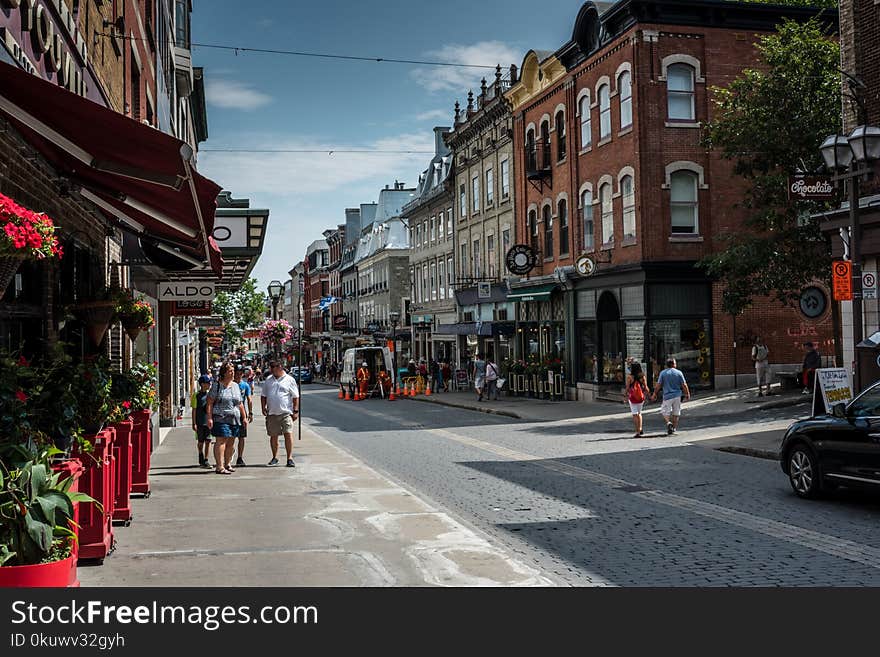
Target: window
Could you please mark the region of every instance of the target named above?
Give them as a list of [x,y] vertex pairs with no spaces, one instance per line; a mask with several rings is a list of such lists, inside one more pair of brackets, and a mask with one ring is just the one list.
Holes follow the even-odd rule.
[[510,248],[510,228],[505,228],[502,232],[502,256],[506,256],[506,255]]
[[632,98],[631,75],[629,71],[624,71],[619,75],[617,84],[620,106],[620,129],[626,128],[632,124]]
[[564,111],[561,110],[556,113],[555,122],[555,126],[557,146],[557,161],[560,161],[566,158],[566,143],[565,120]]
[[132,54],[130,89],[130,99],[131,97],[130,112],[131,118],[140,121],[141,117],[141,78],[140,71]]
[[545,205],[543,209],[544,237],[544,257],[549,258],[553,256],[553,223],[551,206]]
[[465,218],[467,215],[466,190],[466,185],[461,183],[459,190],[460,217]]
[[176,0],[175,5],[175,19],[176,41],[175,45],[179,47],[189,49],[189,20],[188,9],[186,0]]
[[567,254],[569,251],[569,226],[567,210],[567,203],[565,199],[563,199],[558,202],[558,216],[560,231],[560,254]]
[[453,235],[453,210],[450,206],[447,211],[447,234],[451,239]]
[[698,234],[697,175],[690,171],[676,171],[670,175],[671,221],[671,234]]
[[694,95],[694,69],[686,64],[673,64],[667,68],[668,119],[673,120],[695,120]]
[[472,209],[473,213],[479,212],[480,208],[480,178],[476,175],[472,180]]
[[422,241],[422,227],[421,223],[416,226],[416,240],[414,246],[418,247],[419,246],[421,245]]
[[580,130],[581,150],[585,149],[591,146],[591,125],[590,102],[589,91],[582,98],[580,102]]
[[550,167],[551,158],[550,153],[550,145],[549,122],[545,120],[541,125],[541,136],[540,134],[541,141],[540,145],[541,149],[541,159],[540,166],[545,169]]
[[622,199],[623,213],[623,237],[635,237],[635,205],[633,183],[633,178],[629,175],[625,175],[620,182],[620,187]]
[[529,129],[526,134],[525,149],[526,147],[526,165],[527,171],[537,171],[537,158],[535,138],[535,133],[533,129]]
[[436,216],[431,216],[430,219],[430,241],[432,242],[436,241]]
[[487,259],[486,264],[487,274],[490,278],[495,276],[496,271],[496,267],[495,263],[496,259],[495,250],[495,235],[487,235],[486,239],[487,253]]
[[446,270],[448,275],[447,278],[447,290],[448,298],[451,299],[453,298],[453,293],[452,289],[454,274],[454,269],[453,258],[449,257],[447,260],[447,265]]
[[508,199],[510,194],[509,167],[509,160],[503,160],[501,163],[501,195],[502,199]]
[[599,198],[601,209],[602,237],[602,243],[607,244],[613,242],[614,233],[613,220],[613,204],[610,183],[605,183],[600,187],[599,194]]
[[460,278],[467,278],[469,270],[468,265],[468,247],[466,243],[462,243],[460,247],[460,270],[461,274]]
[[429,240],[429,228],[428,221],[424,220],[422,223],[422,245],[427,247]]
[[488,168],[485,173],[486,181],[486,203],[487,207],[492,205],[494,201],[494,176],[492,168]]
[[436,284],[437,268],[435,262],[431,262],[430,267],[430,280],[431,300],[433,301],[437,300],[437,289]]
[[411,291],[411,295],[416,299],[420,299],[420,282],[418,277],[414,268],[410,268]]
[[445,225],[444,213],[445,212],[441,211],[438,216],[438,221],[437,225],[438,229],[438,239],[443,241],[444,237]]
[[530,236],[531,242],[531,246],[534,251],[538,251],[538,236],[537,215],[535,210],[531,210],[528,214],[527,223],[527,230]]
[[428,274],[428,266],[426,262],[422,268],[422,301],[425,302],[429,301]]
[[610,137],[611,131],[611,119],[610,94],[609,85],[603,84],[598,91],[598,96],[600,119],[600,140]]
[[588,189],[581,194],[581,203],[584,232],[584,249],[591,252],[594,248],[594,225],[592,199],[592,191]]
[[439,298],[442,300],[446,298],[445,271],[445,261],[441,259],[438,263],[438,284]]
[[479,279],[481,276],[480,249],[480,239],[473,240],[472,256],[474,265],[474,276]]

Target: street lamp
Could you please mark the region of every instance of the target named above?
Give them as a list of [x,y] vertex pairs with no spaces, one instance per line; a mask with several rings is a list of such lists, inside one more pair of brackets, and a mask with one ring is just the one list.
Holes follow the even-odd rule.
[[860,125],[853,130],[849,136],[833,135],[828,136],[820,147],[821,154],[827,168],[833,173],[832,180],[836,183],[843,181],[848,183],[848,193],[850,228],[849,257],[852,264],[853,278],[858,282],[852,301],[854,365],[854,382],[855,392],[861,390],[860,372],[857,365],[858,360],[855,356],[855,347],[863,341],[863,327],[861,277],[860,231],[859,214],[860,181],[869,179],[873,173],[873,163],[880,158],[880,128],[872,126]]
[[389,311],[389,318],[392,328],[392,338],[394,349],[393,359],[392,361],[393,365],[392,380],[392,390],[396,384],[398,361],[397,352],[398,354],[396,328],[400,318],[400,313],[397,311]]
[[273,320],[277,319],[277,306],[282,295],[284,287],[282,283],[278,280],[274,280],[268,285],[267,290],[272,303],[273,313]]

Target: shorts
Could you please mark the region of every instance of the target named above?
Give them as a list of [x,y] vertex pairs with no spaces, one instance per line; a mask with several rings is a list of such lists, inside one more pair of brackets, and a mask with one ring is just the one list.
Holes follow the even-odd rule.
[[206,426],[198,426],[196,433],[196,437],[199,442],[211,441],[211,433],[210,429]]
[[644,402],[640,403],[629,402],[630,409],[632,415],[637,415],[641,414]]
[[758,386],[765,384],[770,385],[770,370],[768,362],[756,362],[755,367]]
[[662,416],[667,417],[677,417],[681,415],[681,396],[663,400],[660,411]]
[[238,436],[239,432],[239,427],[240,426],[226,423],[219,423],[215,422],[211,431],[212,435],[217,438],[233,438]]
[[484,386],[484,382],[485,380],[483,376],[477,376],[475,379],[475,384],[474,382],[475,389],[482,389]]
[[269,436],[278,436],[282,434],[292,434],[294,431],[294,424],[292,415],[288,414],[282,415],[270,415],[266,416],[266,428]]

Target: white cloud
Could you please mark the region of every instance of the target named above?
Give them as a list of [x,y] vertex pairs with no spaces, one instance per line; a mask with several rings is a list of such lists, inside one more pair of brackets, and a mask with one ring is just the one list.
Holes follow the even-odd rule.
[[234,80],[208,77],[206,81],[206,95],[208,103],[220,107],[230,109],[250,111],[266,105],[272,101],[272,97],[253,88],[250,84]]
[[[501,41],[483,41],[470,45],[450,44],[426,53],[426,58],[436,61],[489,66],[501,65],[504,75],[511,64],[519,64],[524,55]],[[478,93],[481,78],[485,77],[490,84],[494,79],[494,71],[488,68],[431,66],[415,68],[411,74],[416,82],[431,92],[449,91],[464,93],[471,89]]]
[[415,118],[418,121],[425,121],[437,119],[438,120],[450,120],[453,112],[450,110],[434,109],[436,110],[430,110],[416,115]]

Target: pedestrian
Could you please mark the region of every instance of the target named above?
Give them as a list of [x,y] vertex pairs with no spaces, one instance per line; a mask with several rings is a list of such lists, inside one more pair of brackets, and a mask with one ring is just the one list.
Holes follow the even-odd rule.
[[420,359],[418,369],[418,375],[427,381],[428,371],[426,363],[424,359]]
[[358,384],[358,388],[361,395],[365,397],[369,389],[370,377],[370,372],[367,361],[363,361],[361,366],[358,370],[356,376]]
[[491,357],[486,357],[485,376],[485,381],[487,393],[487,400],[491,401],[493,397],[496,402],[499,398],[497,384],[499,374],[497,366]]
[[448,359],[442,363],[441,368],[441,381],[443,388],[443,392],[449,392],[449,382],[451,378],[451,366]]
[[197,438],[199,467],[210,468],[209,458],[212,441],[208,423],[207,404],[208,392],[211,386],[211,377],[205,373],[198,378],[199,390],[193,393],[191,401],[192,415],[192,426]]
[[818,345],[810,341],[803,344],[806,351],[802,367],[802,380],[804,387],[802,394],[809,394],[813,391],[815,374],[815,370],[821,368],[821,356],[818,350]]
[[411,377],[416,377],[418,373],[418,370],[416,366],[415,361],[411,359],[408,364],[407,369],[408,375]]
[[271,375],[267,377],[262,387],[261,405],[263,414],[266,418],[266,426],[270,439],[272,457],[268,465],[273,466],[277,465],[278,443],[279,435],[284,435],[287,458],[287,467],[296,467],[292,457],[293,451],[293,441],[294,421],[299,414],[300,394],[295,380],[284,370],[279,361],[275,360],[270,362]]
[[769,349],[764,343],[761,337],[757,335],[751,354],[752,359],[755,365],[756,375],[758,387],[758,397],[764,396],[763,387],[766,386],[766,394],[770,397],[770,380],[769,357]]
[[643,427],[642,408],[649,392],[645,375],[642,369],[641,364],[637,362],[633,362],[630,366],[630,372],[627,377],[626,382],[626,399],[629,404],[632,416],[635,433],[633,437],[643,437]]
[[478,401],[483,401],[483,395],[485,383],[486,369],[487,363],[482,358],[481,354],[477,353],[472,364],[474,382],[474,386],[478,397]]
[[225,361],[219,368],[218,377],[210,387],[207,402],[208,425],[214,438],[215,473],[220,474],[230,474],[235,470],[231,465],[234,438],[238,436],[240,427],[246,426],[247,420],[239,386],[234,381],[233,365]]
[[[252,388],[244,378],[245,371],[243,367],[236,367],[235,380],[238,384],[241,391],[244,406],[247,412],[248,423],[253,422],[253,413]],[[247,426],[246,424],[241,427],[238,437],[238,449],[237,458],[235,464],[236,467],[245,467],[246,465],[243,459],[244,448],[247,435]],[[231,453],[229,459],[231,462]]]
[[682,396],[686,401],[690,399],[690,392],[684,374],[677,367],[675,358],[669,358],[666,362],[666,368],[660,374],[656,383],[654,392],[651,397],[652,401],[656,400],[657,395],[662,389],[663,397],[660,411],[665,421],[668,435],[676,433],[681,413]]

